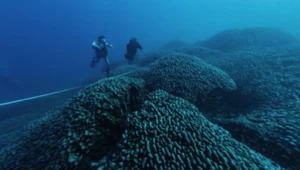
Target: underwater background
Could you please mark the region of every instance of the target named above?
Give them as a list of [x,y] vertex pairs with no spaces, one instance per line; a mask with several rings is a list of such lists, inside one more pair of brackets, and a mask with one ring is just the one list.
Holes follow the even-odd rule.
[[103,0],[79,1],[39,1],[35,0],[25,1],[1,1],[0,8],[1,17],[0,42],[1,56],[0,61],[1,93],[0,98],[2,102],[49,92],[77,85],[90,77],[98,74],[99,69],[90,69],[89,63],[94,54],[91,48],[91,43],[100,35],[105,35],[108,41],[116,47],[109,52],[110,60],[124,60],[124,56],[126,44],[132,36],[137,37],[144,47],[145,52],[157,49],[163,44],[171,40],[181,40],[187,42],[195,42],[209,37],[218,32],[226,29],[251,27],[256,26],[265,26],[278,27],[299,37],[299,2],[292,0],[266,0],[262,1],[234,0],[223,1],[217,0],[162,1],[156,0],[139,1],[135,0],[117,0],[107,1]]
[[[297,124],[300,120],[300,12],[300,2],[293,0],[188,0],[184,1],[174,0],[128,0],[52,1],[0,1],[0,170],[13,169],[158,169],[281,169],[300,170],[300,128]],[[105,64],[103,59],[94,68],[90,68],[90,62],[95,55],[91,45],[100,35],[104,35],[113,48],[107,50],[112,70],[108,78],[104,72]],[[125,58],[126,46],[131,37],[136,37],[143,47],[143,51],[138,51],[138,60],[132,65],[128,65]],[[79,88],[51,95],[46,94],[78,86]],[[26,101],[17,100],[42,94],[47,95]]]

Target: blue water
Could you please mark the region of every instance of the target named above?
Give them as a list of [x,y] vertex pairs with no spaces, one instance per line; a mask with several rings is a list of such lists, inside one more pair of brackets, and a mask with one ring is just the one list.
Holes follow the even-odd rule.
[[[197,167],[216,169],[219,167],[237,169],[258,167],[266,170],[281,166],[294,170],[300,170],[300,123],[300,11],[300,1],[292,0],[102,0],[74,1],[54,0],[50,1],[26,0],[7,1],[1,0],[0,5],[0,169],[100,169],[110,167],[114,169],[130,167],[171,168],[175,169]],[[111,74],[115,78],[104,80],[87,87],[86,84],[104,77],[105,62],[101,59],[94,69],[90,67],[90,62],[95,55],[91,45],[100,35],[104,35],[107,41],[114,46],[107,52],[112,65]],[[136,37],[143,47],[138,64],[130,67],[125,59],[126,46],[131,37]],[[165,53],[155,53],[163,50],[172,50]]]
[[171,0],[98,0],[82,1],[78,0],[68,1],[55,0],[49,1],[28,0],[6,1],[2,0],[0,4],[0,83],[0,102],[22,98],[75,86],[89,78],[99,74],[103,61],[94,70],[89,67],[90,60],[94,55],[90,44],[100,35],[105,35],[108,41],[115,46],[109,52],[110,61],[124,60],[125,45],[131,36],[137,37],[144,47],[145,51],[153,51],[169,40],[182,40],[188,42],[192,42],[204,39],[220,31],[230,28],[242,28],[254,26],[272,26],[281,28],[299,37],[300,2],[293,0],[280,1],[270,0],[225,0]]

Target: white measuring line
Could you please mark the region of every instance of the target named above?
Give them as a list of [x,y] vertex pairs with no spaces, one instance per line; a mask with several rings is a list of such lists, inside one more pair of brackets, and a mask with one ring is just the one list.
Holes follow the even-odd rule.
[[49,96],[65,92],[77,89],[82,87],[84,86],[77,86],[79,87],[75,87],[59,91],[57,91],[41,95],[31,97],[17,100],[12,101],[3,103],[0,104],[0,108],[2,106],[13,104],[22,102],[35,99]]
[[[10,102],[0,103],[0,107],[3,106],[9,105],[22,102],[35,99],[49,96],[57,94],[66,92],[81,88],[87,85],[81,85],[83,86],[79,86],[75,87],[62,90],[49,93],[44,94],[31,97],[17,100],[11,101]],[[122,76],[136,71],[139,69],[135,69],[135,70],[127,72],[124,73],[119,75],[113,76],[111,77],[117,77]],[[110,76],[109,78],[111,78]]]

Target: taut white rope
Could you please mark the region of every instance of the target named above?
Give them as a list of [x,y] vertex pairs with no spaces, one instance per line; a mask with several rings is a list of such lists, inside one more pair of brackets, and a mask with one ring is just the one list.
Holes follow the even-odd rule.
[[[35,99],[49,96],[57,94],[66,92],[78,89],[83,87],[87,85],[81,85],[83,86],[79,86],[75,87],[62,90],[44,94],[31,97],[17,100],[12,101],[3,103],[0,103],[0,107],[3,106],[14,104],[26,101]],[[113,76],[111,77],[117,77],[122,76],[136,71],[139,69],[135,69],[135,70],[127,72],[124,73],[119,75]],[[110,76],[109,78],[111,78]]]

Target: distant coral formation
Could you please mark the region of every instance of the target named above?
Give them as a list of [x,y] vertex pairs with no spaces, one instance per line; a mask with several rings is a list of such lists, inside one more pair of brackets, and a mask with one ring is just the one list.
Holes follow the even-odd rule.
[[219,33],[200,44],[208,48],[220,50],[225,52],[244,49],[258,49],[263,48],[276,47],[284,45],[288,45],[298,43],[297,39],[291,35],[279,29],[276,28],[258,27],[257,28],[235,29],[227,30]]

